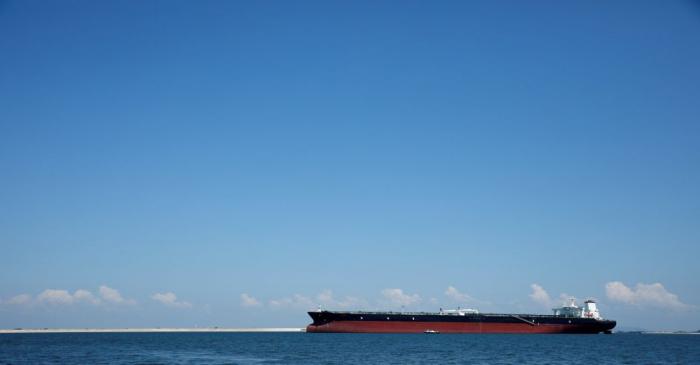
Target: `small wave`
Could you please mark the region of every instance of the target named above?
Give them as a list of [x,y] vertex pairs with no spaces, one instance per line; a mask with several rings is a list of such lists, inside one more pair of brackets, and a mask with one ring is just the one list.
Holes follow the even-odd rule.
[[218,354],[201,351],[151,351],[149,352],[140,354],[138,362],[153,363],[182,364],[214,364],[218,365],[231,364],[241,365],[250,364],[259,364],[276,362],[280,359],[270,358],[265,358],[245,355],[225,354]]

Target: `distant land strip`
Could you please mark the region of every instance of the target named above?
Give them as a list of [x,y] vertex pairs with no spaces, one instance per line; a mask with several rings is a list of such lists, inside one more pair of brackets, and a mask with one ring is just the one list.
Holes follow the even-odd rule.
[[182,332],[238,332],[242,333],[261,332],[305,332],[305,328],[233,328],[211,327],[206,327],[202,328],[30,328],[0,329],[0,334],[27,333],[159,333]]

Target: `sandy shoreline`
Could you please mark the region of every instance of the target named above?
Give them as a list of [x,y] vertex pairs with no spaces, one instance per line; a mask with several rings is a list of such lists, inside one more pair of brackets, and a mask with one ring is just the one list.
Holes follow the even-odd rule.
[[245,333],[268,332],[304,332],[305,328],[225,328],[214,327],[210,328],[64,328],[48,328],[26,329],[22,328],[14,329],[0,329],[0,334],[38,333],[132,333],[161,333],[184,332],[236,332]]

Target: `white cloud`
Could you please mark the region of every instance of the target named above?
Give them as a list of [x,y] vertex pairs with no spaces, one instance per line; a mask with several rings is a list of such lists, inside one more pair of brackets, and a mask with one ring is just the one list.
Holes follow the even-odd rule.
[[275,309],[288,308],[292,308],[310,310],[320,306],[328,308],[356,308],[366,306],[367,302],[362,299],[350,296],[345,296],[340,298],[336,298],[331,290],[326,289],[313,297],[309,297],[299,294],[294,294],[293,296],[270,300],[268,303],[270,307]]
[[398,288],[388,288],[381,291],[382,295],[391,305],[398,306],[408,306],[414,304],[420,303],[421,299],[419,295],[417,294],[410,295],[403,292],[403,290]]
[[291,297],[270,300],[269,303],[270,307],[278,309],[281,308],[292,308],[311,309],[315,306],[313,301],[307,297],[299,294],[296,294]]
[[570,295],[565,293],[561,293],[557,299],[551,298],[547,291],[541,286],[538,284],[534,283],[530,286],[533,291],[529,295],[531,300],[543,306],[548,307],[552,307],[562,305],[566,305],[570,299],[576,300],[576,298]]
[[316,298],[320,305],[327,307],[338,308],[355,308],[359,307],[366,306],[366,301],[355,297],[350,296],[346,296],[341,298],[335,298],[331,290],[326,289],[317,295]]
[[31,301],[31,296],[27,294],[22,294],[12,297],[4,302],[5,304],[14,305],[22,305],[29,304]]
[[73,297],[74,301],[79,302],[81,301],[90,303],[96,305],[100,303],[100,300],[93,295],[90,291],[79,289],[74,292]]
[[95,305],[99,305],[104,303],[121,304],[132,304],[136,303],[132,300],[124,299],[117,290],[106,286],[99,286],[99,298],[89,291],[84,289],[79,289],[71,294],[69,291],[61,289],[47,289],[40,293],[36,298],[38,302],[59,305],[70,305],[80,303],[87,303]]
[[246,307],[256,307],[261,305],[261,303],[255,298],[251,296],[246,293],[242,293],[240,296],[241,302],[241,306]]
[[456,302],[462,303],[473,302],[474,300],[472,297],[465,293],[461,293],[459,290],[452,286],[448,286],[448,287],[444,293],[447,297]]
[[188,302],[184,301],[177,301],[177,296],[172,292],[168,292],[164,293],[156,293],[152,295],[152,299],[161,303],[167,306],[177,308],[191,308],[192,304]]
[[624,283],[617,281],[606,283],[606,295],[610,300],[627,304],[641,306],[649,306],[676,309],[685,309],[693,307],[680,301],[677,295],[667,291],[661,283],[657,283],[649,284],[639,283],[633,288],[627,287]]
[[52,289],[46,289],[37,296],[37,300],[40,302],[43,302],[51,304],[59,304],[66,305],[73,304],[75,301],[74,297],[66,290]]
[[29,294],[21,294],[2,302],[6,304],[18,305],[31,304],[70,305],[89,304],[97,306],[107,304],[135,304],[135,301],[131,299],[126,299],[122,297],[118,290],[102,285],[98,289],[99,295],[94,295],[91,291],[83,289],[78,289],[71,293],[70,291],[62,289],[47,289],[38,294],[34,301]]
[[[574,302],[576,302],[577,298],[575,296],[564,293],[561,293],[559,296],[558,301],[553,302],[554,305],[559,305],[563,306],[568,304],[573,298]],[[592,298],[588,297],[590,298],[588,299],[594,299]]]
[[115,304],[135,304],[135,300],[127,299],[123,298],[119,291],[104,285],[99,287],[99,292],[100,296],[105,302]]
[[326,289],[317,295],[318,302],[319,301],[323,303],[331,303],[335,301],[331,290]]
[[549,295],[545,289],[541,286],[535,283],[531,284],[532,293],[529,296],[533,301],[540,304],[544,306],[550,307],[553,303]]

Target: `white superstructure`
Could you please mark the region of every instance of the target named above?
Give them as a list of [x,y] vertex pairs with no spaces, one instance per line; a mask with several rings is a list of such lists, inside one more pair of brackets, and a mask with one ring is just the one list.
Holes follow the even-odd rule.
[[468,314],[478,314],[479,312],[478,310],[474,309],[460,309],[462,308],[454,309],[444,310],[441,308],[439,313],[442,315],[457,315],[464,316]]
[[600,319],[603,317],[601,317],[595,301],[593,300],[587,300],[584,302],[583,315],[584,317],[589,318]]
[[603,319],[600,315],[599,311],[594,300],[586,300],[583,307],[578,307],[575,303],[575,298],[570,298],[566,304],[561,307],[557,308],[553,308],[554,315],[558,316],[573,317],[582,318],[586,318]]

